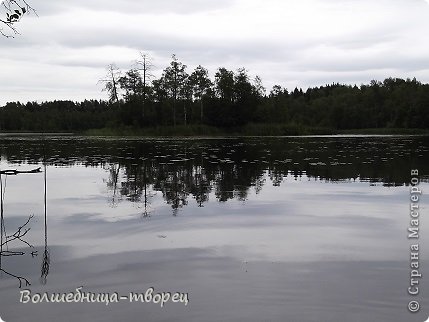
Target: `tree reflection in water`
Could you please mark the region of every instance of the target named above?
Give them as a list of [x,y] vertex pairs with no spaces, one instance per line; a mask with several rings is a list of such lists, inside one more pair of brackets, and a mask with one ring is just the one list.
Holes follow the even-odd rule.
[[44,162],[44,249],[41,268],[41,274],[40,279],[41,283],[45,285],[47,282],[47,277],[49,273],[50,265],[50,253],[48,247],[48,236],[47,213],[47,171],[46,162]]
[[[121,156],[111,158],[108,186],[114,183],[112,199],[123,198],[135,203],[143,203],[145,216],[151,197],[159,191],[167,204],[171,205],[173,215],[177,215],[178,211],[189,203],[190,199],[194,198],[199,208],[209,201],[211,193],[220,202],[226,202],[231,199],[246,201],[252,188],[257,195],[267,183],[279,187],[288,175],[296,180],[305,179],[332,182],[348,180],[358,180],[386,186],[391,186],[408,184],[407,171],[402,170],[406,161],[407,166],[427,170],[428,166],[424,161],[429,155],[429,143],[427,138],[398,138],[394,139],[390,138],[369,138],[293,139],[247,139],[221,140],[213,142],[193,140],[179,142],[175,140],[158,142],[135,141],[129,142],[121,150]],[[114,197],[118,190],[121,197]],[[416,148],[420,153],[412,155]],[[422,178],[426,183],[429,178]]]
[[[358,180],[388,186],[409,184],[408,172],[405,168],[418,168],[423,173],[429,173],[429,137],[343,137],[300,137],[200,139],[100,139],[51,137],[46,148],[47,165],[65,166],[76,165],[91,167],[104,167],[107,171],[106,185],[109,191],[109,202],[114,208],[123,200],[131,201],[143,209],[142,216],[149,216],[151,212],[151,202],[154,195],[161,194],[167,204],[171,205],[173,215],[177,215],[179,210],[189,204],[191,199],[195,199],[197,205],[202,208],[212,197],[222,203],[232,199],[247,201],[251,189],[260,194],[266,185],[280,186],[289,175],[297,181],[301,178],[331,182],[347,180]],[[30,163],[39,164],[44,160],[39,152],[44,140],[36,138],[16,140],[0,137],[0,146],[5,158],[11,163]],[[427,182],[428,178],[423,176],[422,181]]]

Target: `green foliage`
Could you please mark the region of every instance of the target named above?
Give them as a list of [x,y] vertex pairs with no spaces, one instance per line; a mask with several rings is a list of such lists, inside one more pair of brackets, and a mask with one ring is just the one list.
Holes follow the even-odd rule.
[[101,128],[110,122],[117,118],[117,114],[106,102],[93,100],[86,100],[80,103],[76,103],[71,101],[57,101],[40,103],[30,102],[24,105],[20,103],[8,103],[4,106],[0,108],[0,131],[11,131],[42,132],[78,132],[90,128]]
[[[207,70],[199,65],[190,76],[186,72],[186,67],[173,56],[170,66],[165,69],[161,78],[154,80],[143,89],[143,82],[138,70],[132,69],[117,81],[125,92],[120,102],[112,97],[109,102],[91,100],[78,103],[70,101],[58,101],[39,103],[8,103],[0,109],[0,131],[65,132],[80,132],[92,129],[105,129],[106,132],[142,135],[215,135],[219,133],[242,135],[290,135],[348,133],[352,130],[361,133],[416,133],[429,129],[429,85],[420,83],[415,79],[388,78],[382,82],[372,80],[369,85],[354,86],[334,84],[304,90],[296,88],[291,92],[276,84],[267,96],[259,77],[252,81],[244,67],[234,72],[222,67],[217,70],[214,83],[210,79]],[[111,83],[117,78],[111,77]]]

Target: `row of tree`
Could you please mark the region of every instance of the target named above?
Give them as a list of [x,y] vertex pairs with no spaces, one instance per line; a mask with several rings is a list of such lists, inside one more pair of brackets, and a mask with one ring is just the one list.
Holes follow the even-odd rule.
[[151,58],[142,53],[140,59],[136,61],[132,68],[123,73],[113,64],[108,66],[106,78],[100,79],[109,95],[109,101],[92,100],[83,102],[61,101],[38,103],[8,103],[0,109],[0,130],[15,131],[79,131],[94,128],[111,128],[127,126],[138,127],[147,127],[201,124],[224,128],[239,128],[249,123],[281,124],[323,128],[335,130],[373,128],[429,128],[429,84],[423,84],[415,79],[387,78],[383,82],[373,81],[366,85],[357,86],[345,85],[337,83],[303,90],[296,88],[290,91],[276,84],[267,95],[260,77],[251,78],[246,69],[242,68],[235,71],[222,67],[217,69],[212,80],[207,69],[199,65],[189,74],[186,66],[173,55],[170,64],[163,71],[159,78],[153,77]]
[[64,101],[56,101],[39,103],[31,102],[24,104],[17,102],[11,102],[0,108],[0,131],[57,132],[78,132],[90,129],[101,128],[111,125],[112,120],[117,116],[117,111],[114,111],[112,106],[104,101],[90,100],[86,100],[82,102]]
[[[105,78],[100,81],[104,84],[104,90],[108,91],[110,104],[122,105],[123,119],[127,125],[170,125],[197,123],[205,123],[221,126],[240,125],[252,120],[246,117],[259,104],[265,93],[261,80],[258,76],[252,81],[243,67],[234,72],[221,66],[216,72],[214,81],[210,79],[208,70],[200,65],[189,74],[186,66],[173,55],[169,66],[165,68],[159,79],[154,79],[151,70],[153,65],[147,55],[141,53],[141,59],[136,61],[133,67],[123,74],[113,63],[107,67],[108,72]],[[133,124],[128,123],[132,120]]]
[[[122,76],[118,68],[113,64],[108,67],[109,77],[103,80],[108,91],[111,104],[123,105],[122,109],[124,113],[121,121],[129,125],[132,118],[134,125],[155,125],[201,123],[217,126],[240,126],[249,122],[276,123],[291,123],[316,127],[323,127],[335,129],[350,129],[396,127],[401,128],[427,128],[429,124],[429,88],[427,84],[423,84],[414,79],[389,78],[381,82],[373,80],[369,85],[354,86],[344,85],[338,83],[309,89],[305,92],[301,89],[296,88],[291,92],[279,85],[275,85],[267,96],[260,77],[250,78],[246,69],[241,68],[234,72],[223,67],[218,68],[212,81],[209,77],[208,70],[199,65],[191,74],[187,73],[186,66],[173,55],[171,63],[163,72],[161,77],[152,81],[150,72],[152,65],[148,61],[147,55],[142,54],[139,62]],[[118,94],[122,89],[124,94],[121,99]]]

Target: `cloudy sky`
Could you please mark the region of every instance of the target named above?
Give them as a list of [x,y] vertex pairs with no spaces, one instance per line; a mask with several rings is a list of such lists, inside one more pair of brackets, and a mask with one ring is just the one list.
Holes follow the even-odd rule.
[[108,98],[97,81],[104,76],[106,64],[115,63],[123,70],[127,70],[142,51],[152,57],[155,76],[159,76],[170,60],[173,53],[188,67],[188,73],[199,64],[209,69],[212,77],[219,66],[234,70],[244,66],[252,76],[260,75],[268,90],[276,83],[288,88],[316,86],[334,82],[353,84],[369,83],[373,79],[382,80],[387,77],[414,77],[423,82],[429,82],[429,2],[425,0],[217,0],[61,0],[52,1],[28,0],[37,11],[38,15],[25,16],[18,26],[20,34],[15,39],[0,37],[0,106],[9,101],[40,101],[58,99],[82,100],[86,98]]

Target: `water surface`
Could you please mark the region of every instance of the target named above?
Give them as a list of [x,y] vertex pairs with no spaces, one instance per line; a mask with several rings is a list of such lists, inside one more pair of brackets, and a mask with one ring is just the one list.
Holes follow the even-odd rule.
[[[15,136],[1,136],[0,141],[1,169],[29,170],[41,167],[41,172],[2,176],[4,193],[4,232],[10,236],[33,215],[23,229],[31,228],[23,238],[10,243],[8,251],[23,252],[13,256],[1,256],[0,315],[6,321],[231,321],[424,321],[428,314],[428,284],[424,279],[419,298],[422,310],[414,315],[407,311],[409,275],[410,242],[407,238],[410,216],[409,184],[411,169],[419,169],[422,191],[428,190],[429,138],[422,136],[361,136],[191,139],[152,139]],[[142,303],[80,304],[63,303],[19,304],[20,291],[27,288],[33,292],[70,292],[81,286],[88,292],[119,293],[142,292],[151,287],[159,291],[189,293],[189,305],[167,303],[163,309],[159,305]],[[429,231],[422,217],[420,244],[425,246]],[[427,254],[423,252],[420,259],[423,273],[429,268]],[[423,216],[427,202],[424,195],[421,202]],[[46,219],[44,208],[45,188],[45,165],[46,169]]]

